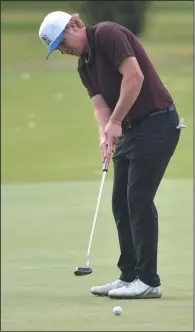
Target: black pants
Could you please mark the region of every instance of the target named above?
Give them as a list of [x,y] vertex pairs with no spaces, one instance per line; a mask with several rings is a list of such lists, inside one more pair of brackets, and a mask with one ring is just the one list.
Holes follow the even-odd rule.
[[176,148],[180,134],[180,129],[175,129],[179,121],[176,110],[173,111],[148,117],[140,123],[130,128],[123,128],[123,134],[118,141],[115,154],[113,155],[114,177],[112,204],[113,212],[118,232],[119,241],[121,254],[118,262],[118,266],[121,271],[120,280],[131,282],[138,277],[145,283],[153,287],[160,286],[160,279],[157,273],[157,256],[158,234],[158,214],[154,202],[154,198],[169,161]]

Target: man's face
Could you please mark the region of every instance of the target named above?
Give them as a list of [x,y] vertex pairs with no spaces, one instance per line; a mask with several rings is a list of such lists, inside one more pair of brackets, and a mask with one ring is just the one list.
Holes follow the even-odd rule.
[[75,55],[75,56],[79,57],[83,51],[84,49],[86,40],[85,39],[85,30],[81,28],[78,28],[76,25],[72,24],[71,25],[71,26],[66,29],[65,30],[63,37],[63,38],[57,49],[63,54]]

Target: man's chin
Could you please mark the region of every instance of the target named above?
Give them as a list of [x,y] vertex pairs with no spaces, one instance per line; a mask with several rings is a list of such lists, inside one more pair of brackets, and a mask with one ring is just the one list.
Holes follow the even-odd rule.
[[80,57],[81,53],[82,52],[76,52],[73,54],[77,57]]
[[70,53],[69,55],[79,57],[80,56],[80,52],[72,52],[74,53]]

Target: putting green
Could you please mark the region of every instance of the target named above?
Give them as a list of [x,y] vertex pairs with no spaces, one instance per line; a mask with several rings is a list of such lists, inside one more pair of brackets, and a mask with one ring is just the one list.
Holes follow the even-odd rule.
[[[159,246],[159,273],[161,277],[163,292],[163,298],[158,300],[139,300],[119,301],[102,298],[93,297],[90,293],[91,286],[104,283],[118,278],[119,274],[116,265],[119,254],[118,241],[111,211],[110,201],[112,184],[106,181],[95,232],[91,256],[94,274],[84,277],[75,277],[73,273],[76,266],[85,264],[86,254],[99,187],[99,182],[83,182],[49,183],[33,185],[5,185],[2,189],[3,198],[2,209],[2,331],[21,330],[82,330],[171,331],[183,331],[192,330],[193,320],[193,261],[192,184],[192,180],[164,180],[159,190],[156,201],[159,212],[160,225]],[[112,308],[116,305],[121,305],[124,313],[121,317],[112,316]]]

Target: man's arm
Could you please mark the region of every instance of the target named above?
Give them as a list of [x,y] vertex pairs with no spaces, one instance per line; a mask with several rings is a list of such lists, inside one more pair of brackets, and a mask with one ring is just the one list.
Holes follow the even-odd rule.
[[104,131],[105,127],[110,119],[111,111],[104,99],[102,95],[98,94],[99,95],[94,96],[91,100],[93,104],[94,111],[94,115],[99,131],[100,135],[104,135]]
[[140,68],[135,57],[126,57],[119,66],[119,70],[123,76],[120,91],[120,95],[117,103],[108,123],[105,129],[105,133],[107,134],[108,140],[108,153],[111,153],[112,149],[113,149],[113,145],[117,138],[121,136],[122,132],[121,123],[125,116],[129,111],[136,100],[141,90],[142,85],[144,78]]
[[99,92],[97,86],[96,87],[91,85],[81,67],[78,67],[78,71],[80,76],[80,78],[83,84],[86,88],[88,92],[88,94],[92,102],[94,110],[94,116],[98,127],[100,139],[100,148],[102,157],[102,161],[104,161],[107,156],[107,138],[105,134],[105,128],[110,118],[111,112],[108,106],[103,97]]
[[130,110],[132,106],[136,100],[140,92],[144,77],[137,61],[132,45],[132,41],[130,36],[120,29],[120,26],[110,23],[106,24],[106,23],[100,26],[97,33],[97,39],[100,47],[112,64],[123,76],[120,89],[120,96],[113,112],[111,119],[112,119],[120,124],[125,116]]
[[105,128],[110,119],[111,111],[104,99],[102,95],[98,94],[99,95],[96,95],[91,99],[93,104],[94,112],[94,116],[98,127],[100,138],[100,148],[102,157],[102,161],[104,161],[107,156],[107,138],[105,134]]
[[126,57],[122,62],[119,67],[119,71],[123,76],[121,84],[120,93],[120,97],[110,118],[110,120],[116,123],[120,124],[126,115],[129,111],[136,100],[141,90],[142,85],[144,78],[144,77],[137,61],[135,57]]
[[136,58],[133,47],[131,35],[127,35],[119,26],[111,23],[104,23],[98,29],[96,37],[100,47],[115,69],[119,71],[123,75],[120,90],[120,95],[118,101],[107,125],[106,124],[105,133],[107,137],[108,144],[108,148],[107,152],[110,153],[112,152],[113,146],[117,140],[122,134],[121,123],[125,116],[130,110],[131,113],[131,108],[140,93],[143,81],[144,78]]

